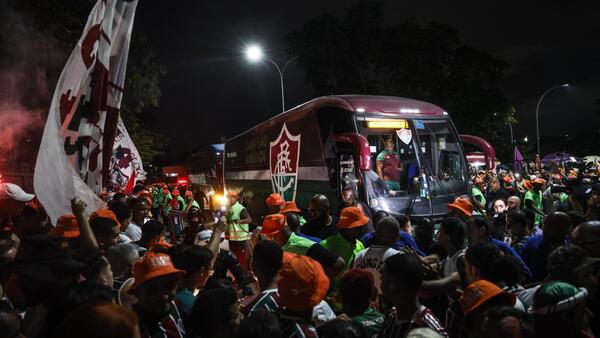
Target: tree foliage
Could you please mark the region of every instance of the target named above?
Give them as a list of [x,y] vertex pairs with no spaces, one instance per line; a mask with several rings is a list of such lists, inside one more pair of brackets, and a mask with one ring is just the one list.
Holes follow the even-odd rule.
[[168,142],[168,138],[161,134],[150,130],[143,117],[150,110],[158,107],[161,95],[160,82],[166,71],[157,61],[145,34],[138,34],[134,34],[131,44],[125,88],[121,109],[121,116],[128,131],[141,156],[144,163],[149,164],[159,156],[164,154],[164,150]]
[[361,94],[386,95],[415,98],[442,106],[450,113],[460,133],[482,136],[497,146],[507,143],[501,137],[508,128],[507,123],[516,123],[516,119],[502,92],[495,86],[508,64],[492,56],[485,50],[464,44],[455,29],[445,24],[433,23],[423,26],[411,20],[388,26],[384,25],[383,4],[373,1],[360,1],[348,10],[342,18],[327,13],[310,20],[297,30],[284,37],[289,53],[298,57],[298,64],[306,72],[306,81],[312,85],[317,95],[344,94]]

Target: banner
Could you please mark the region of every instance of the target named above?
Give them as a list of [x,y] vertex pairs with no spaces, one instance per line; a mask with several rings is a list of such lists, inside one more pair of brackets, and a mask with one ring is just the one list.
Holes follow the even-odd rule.
[[112,155],[113,142],[115,137],[124,83],[129,46],[137,0],[98,0],[90,14],[82,35],[67,62],[58,81],[51,104],[38,155],[34,175],[34,184],[35,192],[54,224],[57,218],[62,215],[71,213],[70,200],[76,197],[85,202],[90,213],[104,206],[104,202],[98,197],[102,190],[104,177],[108,177],[108,164]]
[[112,152],[110,167],[111,189],[117,191],[123,191],[126,195],[130,194],[133,188],[138,182],[146,180],[146,172],[144,171],[142,161],[137,149],[130,137],[121,118],[119,117],[117,126],[117,130]]

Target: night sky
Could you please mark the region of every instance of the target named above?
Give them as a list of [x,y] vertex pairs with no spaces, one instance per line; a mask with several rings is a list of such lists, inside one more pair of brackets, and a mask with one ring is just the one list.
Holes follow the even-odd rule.
[[[159,62],[166,67],[167,74],[163,80],[160,108],[152,114],[153,128],[171,137],[169,157],[176,157],[200,145],[218,142],[220,137],[231,137],[280,112],[281,108],[278,74],[270,64],[254,65],[244,60],[243,51],[245,44],[260,43],[270,57],[283,64],[287,59],[281,39],[285,34],[298,28],[305,22],[323,13],[341,15],[354,1],[304,1],[200,1],[170,2],[140,1],[134,30],[145,30],[158,54]],[[542,136],[572,134],[593,129],[600,130],[600,109],[595,102],[600,96],[600,2],[579,0],[567,2],[515,1],[490,2],[486,1],[424,1],[385,1],[386,24],[394,24],[412,18],[423,24],[434,21],[448,24],[456,28],[465,43],[488,50],[492,55],[510,64],[500,85],[510,103],[517,107],[519,124],[515,128],[515,138],[528,137],[531,142],[535,139],[535,108],[540,95],[554,85],[569,82],[571,87],[554,91],[545,98],[540,113]],[[304,82],[304,73],[292,64],[285,76],[287,109],[314,98],[312,88]],[[510,138],[506,127],[507,143]]]

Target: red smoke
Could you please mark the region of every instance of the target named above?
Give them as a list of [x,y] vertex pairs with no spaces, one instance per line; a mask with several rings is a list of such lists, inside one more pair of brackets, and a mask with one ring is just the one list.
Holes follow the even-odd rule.
[[34,29],[31,20],[4,6],[2,18],[11,28],[10,32],[0,31],[0,45],[9,46],[8,50],[0,50],[0,171],[25,171],[32,172],[35,164],[38,149],[55,86],[68,54],[66,48],[52,38],[45,35]]

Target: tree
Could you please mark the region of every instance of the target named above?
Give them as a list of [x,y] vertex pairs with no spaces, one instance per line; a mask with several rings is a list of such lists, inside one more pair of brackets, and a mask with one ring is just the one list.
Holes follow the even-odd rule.
[[137,34],[134,33],[131,44],[125,88],[121,109],[121,116],[128,131],[141,156],[144,163],[150,164],[159,156],[164,154],[164,150],[168,142],[168,138],[161,134],[150,130],[142,117],[149,113],[149,109],[157,108],[160,101],[161,92],[159,84],[166,71],[157,61],[145,34],[141,33]]
[[507,63],[492,56],[485,50],[466,45],[460,39],[456,30],[446,24],[434,23],[422,26],[411,20],[389,26],[384,26],[384,5],[375,1],[360,1],[348,10],[343,17],[325,14],[310,20],[297,30],[284,37],[284,41],[290,54],[298,57],[298,64],[306,72],[306,81],[312,85],[316,95],[344,94],[349,93],[409,97],[435,103],[445,108],[451,115],[460,133],[478,135],[497,145],[505,144],[503,137],[507,121],[516,122],[504,95],[494,84],[500,80]]

